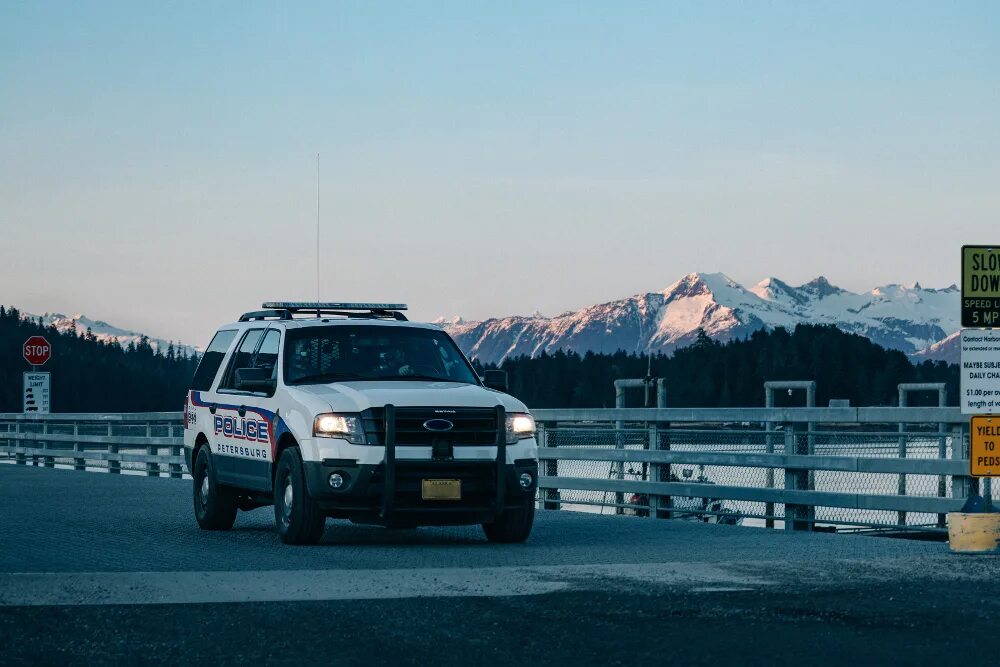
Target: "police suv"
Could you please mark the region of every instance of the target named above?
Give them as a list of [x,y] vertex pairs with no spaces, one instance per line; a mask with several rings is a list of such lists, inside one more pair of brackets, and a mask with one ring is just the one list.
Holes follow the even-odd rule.
[[278,533],[285,544],[309,544],[320,540],[327,516],[389,526],[481,524],[489,541],[524,542],[532,529],[538,468],[534,421],[522,403],[506,393],[506,376],[500,371],[487,371],[483,381],[451,338],[437,326],[406,321],[404,304],[271,302],[219,329],[203,355],[186,398],[184,439],[186,463],[193,478],[194,512],[200,527],[207,530],[229,530],[238,512],[273,504]]

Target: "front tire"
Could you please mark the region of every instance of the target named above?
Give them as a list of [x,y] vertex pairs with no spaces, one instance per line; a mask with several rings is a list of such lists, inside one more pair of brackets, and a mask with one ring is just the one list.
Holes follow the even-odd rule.
[[501,543],[520,543],[525,541],[531,533],[535,512],[534,498],[529,498],[518,509],[509,509],[502,512],[493,523],[486,523],[482,524],[483,531],[490,542]]
[[275,520],[279,536],[283,543],[301,545],[318,543],[323,534],[326,517],[310,494],[306,485],[301,456],[297,447],[290,447],[283,452],[279,459],[275,474],[274,495]]
[[200,527],[205,530],[230,530],[234,524],[237,512],[237,498],[233,489],[220,485],[217,479],[215,465],[207,445],[200,448],[196,457],[193,472],[193,494],[195,517]]

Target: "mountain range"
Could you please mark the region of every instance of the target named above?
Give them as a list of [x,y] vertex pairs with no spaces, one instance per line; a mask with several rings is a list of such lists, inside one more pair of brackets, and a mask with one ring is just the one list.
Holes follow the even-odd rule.
[[[822,276],[797,287],[776,278],[766,278],[748,289],[722,273],[691,273],[663,289],[548,317],[538,313],[470,321],[457,317],[435,321],[453,336],[465,353],[483,363],[499,363],[510,357],[539,355],[543,352],[565,351],[611,353],[621,350],[638,354],[669,353],[694,341],[699,329],[720,342],[745,337],[757,329],[792,328],[801,323],[832,324],[845,331],[865,336],[883,347],[903,351],[916,363],[928,360],[959,362],[960,291],[956,285],[938,289],[912,285],[888,284],[859,294],[836,287]],[[77,314],[46,313],[42,315],[21,315],[66,332],[74,327],[81,337],[89,328],[97,339],[122,344],[137,343],[144,334]],[[150,335],[152,348],[166,351],[170,342]],[[195,346],[174,343],[175,348],[191,355],[201,351]]]
[[540,315],[500,317],[468,322],[460,317],[436,320],[469,356],[483,363],[498,363],[509,357],[537,356],[544,352],[564,351],[610,353],[621,350],[638,354],[669,353],[694,341],[700,329],[719,342],[745,337],[757,329],[792,328],[801,323],[832,324],[845,331],[865,336],[883,347],[903,351],[915,361],[942,360],[957,364],[958,352],[955,334],[960,326],[960,292],[956,284],[942,289],[924,288],[918,282],[911,285],[889,284],[859,294],[836,287],[822,276],[797,287],[772,277],[747,288],[721,273],[691,273],[661,291],[645,293],[548,317]]
[[[46,313],[39,315],[21,312],[21,317],[35,321],[40,319],[45,327],[52,326],[63,333],[75,329],[78,336],[84,336],[89,328],[96,339],[106,342],[110,341],[119,343],[122,347],[126,347],[131,343],[137,344],[145,334],[121,328],[100,320],[94,320],[82,314],[69,316],[59,313]],[[162,339],[151,336],[147,336],[152,349],[165,353],[172,342],[178,352],[182,351],[188,355],[200,354],[200,349],[196,347]]]

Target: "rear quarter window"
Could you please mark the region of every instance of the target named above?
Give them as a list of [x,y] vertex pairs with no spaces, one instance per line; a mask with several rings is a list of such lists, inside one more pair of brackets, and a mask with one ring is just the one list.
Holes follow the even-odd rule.
[[198,391],[209,391],[228,350],[237,333],[235,330],[222,330],[216,333],[202,357],[192,381],[192,389]]

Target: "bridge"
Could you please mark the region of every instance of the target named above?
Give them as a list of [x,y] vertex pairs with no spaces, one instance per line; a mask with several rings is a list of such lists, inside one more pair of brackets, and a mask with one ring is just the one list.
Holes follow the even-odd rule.
[[490,545],[475,527],[389,530],[330,520],[321,545],[300,549],[279,544],[269,508],[242,513],[231,533],[200,532],[191,514],[191,488],[181,469],[179,413],[23,416],[0,414],[0,502],[4,508],[0,552],[0,652],[6,664],[85,662],[300,662],[318,657],[345,663],[454,664],[550,661],[595,664],[642,662],[820,664],[952,661],[993,657],[993,622],[1000,609],[1000,559],[955,555],[939,540],[890,539],[828,532],[887,532],[934,537],[940,533],[939,514],[958,508],[973,485],[967,473],[965,419],[949,408],[767,408],[748,410],[649,409],[539,412],[544,468],[535,533],[524,545]]
[[[968,476],[968,419],[955,407],[901,407],[769,408],[641,408],[536,410],[541,464],[539,504],[546,509],[571,508],[661,518],[692,518],[800,530],[868,530],[945,533],[945,513],[959,510],[971,493],[980,491],[977,480]],[[181,412],[27,415],[0,413],[0,455],[21,464],[175,477],[184,477]],[[993,490],[987,478],[981,491],[992,496]],[[917,386],[900,387],[901,403],[905,404],[906,391]]]

